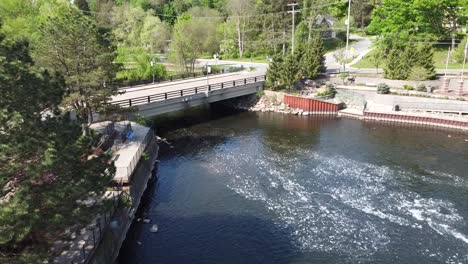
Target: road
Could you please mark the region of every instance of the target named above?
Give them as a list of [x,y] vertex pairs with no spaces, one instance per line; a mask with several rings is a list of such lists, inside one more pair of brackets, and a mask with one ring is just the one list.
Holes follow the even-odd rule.
[[[372,43],[370,39],[356,35],[350,35],[350,40],[354,40],[358,41],[349,46],[350,52],[348,58],[352,57],[357,56],[352,62],[346,65],[346,69],[348,70],[348,67],[360,60],[364,56],[371,50],[371,45]],[[326,61],[325,59],[325,64],[327,68],[327,71],[332,72],[336,72],[342,69],[342,65],[339,64],[333,56],[336,51],[330,52],[325,55]],[[360,70],[358,69],[352,69],[355,70]]]

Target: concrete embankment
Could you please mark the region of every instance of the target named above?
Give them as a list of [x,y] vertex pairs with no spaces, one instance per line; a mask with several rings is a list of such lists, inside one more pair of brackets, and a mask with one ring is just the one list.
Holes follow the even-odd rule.
[[129,192],[131,199],[130,203],[126,206],[124,206],[115,213],[108,229],[99,245],[96,249],[94,254],[88,263],[98,264],[105,263],[114,263],[119,253],[120,248],[126,236],[128,230],[135,216],[135,213],[139,206],[143,194],[151,177],[156,177],[153,173],[154,168],[158,155],[159,148],[155,137],[152,135],[145,150],[146,155],[143,155],[140,159],[134,170],[129,183]]
[[[443,100],[448,107],[446,112],[439,110],[432,112],[433,108],[441,107],[440,99],[412,97],[407,96],[381,95],[376,94],[375,89],[366,93],[355,92],[348,90],[340,90],[334,99],[322,100],[314,98],[305,97],[266,90],[261,98],[257,100],[253,98],[237,101],[234,106],[248,111],[269,112],[307,116],[310,115],[335,115],[346,118],[354,118],[362,120],[370,120],[386,122],[392,122],[412,124],[422,126],[431,126],[445,128],[464,130],[468,130],[468,120],[467,116],[462,116],[460,111],[455,114],[452,108],[458,104],[465,104],[466,102],[455,101],[451,100]],[[401,111],[393,111],[394,105],[398,103],[402,106],[411,105],[411,109],[404,109]],[[424,109],[414,109],[415,105],[420,105],[423,102]],[[410,105],[408,102],[418,102]],[[434,107],[428,107],[434,104]],[[428,108],[431,112],[427,112]]]
[[147,136],[148,139],[144,150],[136,161],[136,165],[130,171],[130,176],[128,179],[128,193],[130,196],[130,201],[128,205],[124,206],[115,213],[108,229],[99,245],[96,249],[94,254],[90,259],[88,263],[93,263],[97,264],[104,263],[114,263],[119,253],[119,251],[135,216],[135,213],[139,206],[141,198],[146,188],[151,177],[156,177],[153,172],[158,156],[159,148],[153,130],[149,130]]
[[[113,142],[111,149],[116,170],[113,180],[103,198],[111,202],[111,207],[96,214],[95,218],[90,220],[90,224],[73,233],[71,239],[66,241],[57,241],[54,246],[60,252],[53,262],[66,264],[89,263],[101,264],[106,263],[114,263],[134,217],[142,196],[151,177],[155,177],[155,165],[157,160],[159,149],[153,129],[130,122],[113,123],[109,122],[94,123],[91,128],[107,136],[118,135]],[[121,140],[122,133],[128,135],[125,140]],[[96,199],[93,203],[99,203]]]
[[460,118],[445,116],[426,114],[418,114],[399,112],[394,112],[388,113],[382,112],[360,111],[352,109],[346,109],[338,112],[338,117],[353,118],[363,120],[370,120],[384,122],[402,123],[418,125],[419,126],[429,126],[445,128],[456,129],[468,131],[468,120]]

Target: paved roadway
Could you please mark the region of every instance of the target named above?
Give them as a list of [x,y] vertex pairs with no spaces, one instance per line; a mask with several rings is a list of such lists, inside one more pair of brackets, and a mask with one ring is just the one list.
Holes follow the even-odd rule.
[[162,93],[203,86],[216,84],[253,77],[265,74],[265,71],[261,69],[258,69],[254,71],[245,71],[233,73],[229,73],[218,75],[211,76],[207,77],[202,77],[164,83],[143,85],[123,88],[119,89],[124,94],[117,95],[112,97],[112,101],[126,100],[134,98],[147,96]]
[[[353,64],[360,60],[364,56],[371,50],[370,48],[372,43],[369,38],[361,37],[357,35],[350,35],[350,40],[354,40],[358,41],[354,43],[350,46],[350,53],[348,57],[349,58],[357,56],[352,62],[346,65],[346,69],[349,70],[348,68]],[[325,63],[328,71],[333,72],[339,71],[338,70],[342,69],[342,65],[339,64],[333,56],[336,51],[330,52],[325,55]],[[355,48],[353,52],[351,52],[351,48]],[[358,70],[357,68],[352,70]]]

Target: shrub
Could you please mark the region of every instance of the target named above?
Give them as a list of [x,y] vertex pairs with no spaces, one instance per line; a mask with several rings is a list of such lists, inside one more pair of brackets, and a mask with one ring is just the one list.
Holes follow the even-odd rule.
[[414,90],[414,87],[410,85],[405,85],[404,84],[403,89],[408,90]]
[[429,80],[427,79],[432,79],[432,72],[423,67],[419,66],[415,66],[411,71],[408,77],[409,80],[420,81]]
[[335,85],[333,83],[327,82],[325,85],[325,87],[329,90],[335,90]]
[[390,88],[387,84],[383,83],[382,83],[377,86],[377,93],[380,94],[389,94],[390,92]]
[[427,90],[425,84],[419,84],[417,87],[417,91],[424,92],[428,91]]
[[320,97],[331,96],[333,97],[335,95],[336,91],[329,89],[328,89],[324,91],[316,94],[315,97]]
[[258,99],[264,96],[264,94],[265,94],[263,90],[258,90],[260,91],[257,91],[256,95]]

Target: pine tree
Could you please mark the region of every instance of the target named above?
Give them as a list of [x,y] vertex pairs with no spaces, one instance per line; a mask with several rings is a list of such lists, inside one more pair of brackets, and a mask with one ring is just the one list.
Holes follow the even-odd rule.
[[299,81],[301,76],[300,73],[300,66],[298,62],[297,57],[291,54],[288,54],[285,58],[282,67],[281,76],[281,80],[282,82],[288,90],[292,90],[294,88],[294,84],[298,81]]
[[406,80],[414,67],[417,65],[420,57],[420,54],[415,43],[413,38],[412,37],[404,47],[402,57],[400,61],[402,69],[402,74],[399,78],[399,79]]
[[281,56],[277,54],[272,57],[272,58],[267,70],[266,74],[267,78],[267,87],[272,88],[270,89],[275,89],[281,85],[281,76],[282,72],[283,62],[282,56]]
[[389,50],[388,56],[387,57],[385,71],[385,78],[392,79],[400,79],[398,80],[406,79],[407,73],[405,73],[406,67],[403,65],[402,60],[402,54],[401,56],[402,51],[401,47],[397,45],[393,45]]
[[314,78],[320,73],[326,71],[325,62],[325,51],[322,38],[321,38],[320,34],[314,34],[313,38],[307,42],[306,48],[300,62],[301,71],[304,76],[308,78]]
[[427,41],[425,41],[417,48],[418,58],[416,65],[421,67],[425,69],[427,74],[427,79],[434,79],[436,76],[436,74],[434,62],[434,51],[433,47],[431,43]]

